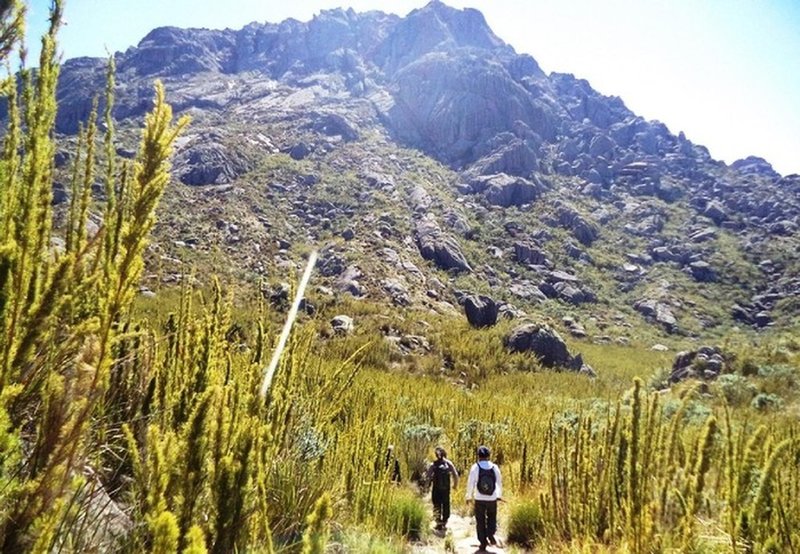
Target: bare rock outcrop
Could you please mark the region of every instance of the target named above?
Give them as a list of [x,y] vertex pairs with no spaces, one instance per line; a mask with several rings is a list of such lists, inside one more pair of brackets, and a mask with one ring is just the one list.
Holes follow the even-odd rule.
[[175,164],[175,171],[182,183],[192,186],[219,185],[230,183],[252,169],[252,164],[244,154],[239,151],[224,144],[220,137],[214,134],[198,136],[192,140],[188,146],[179,152]]
[[545,367],[577,372],[591,376],[596,375],[593,369],[588,365],[584,363],[580,354],[573,356],[568,350],[566,343],[556,331],[547,325],[530,323],[516,327],[505,339],[505,347],[512,352],[531,352]]
[[456,239],[442,231],[439,226],[433,219],[428,218],[418,222],[415,231],[416,242],[423,258],[432,261],[440,268],[446,270],[454,270],[458,272],[471,272],[472,268],[464,256]]
[[646,318],[651,321],[661,326],[668,332],[673,333],[677,331],[678,327],[677,319],[671,309],[669,305],[651,298],[645,298],[638,301],[634,304],[634,308]]
[[696,350],[680,352],[675,357],[669,379],[669,383],[676,383],[683,380],[693,378],[708,380],[716,379],[721,374],[730,370],[730,365],[733,360],[732,356],[723,352],[719,347],[704,346]]

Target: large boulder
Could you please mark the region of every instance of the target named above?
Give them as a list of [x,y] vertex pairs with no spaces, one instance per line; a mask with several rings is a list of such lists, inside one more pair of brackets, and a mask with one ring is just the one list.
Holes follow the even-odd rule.
[[514,260],[522,264],[527,264],[551,267],[552,263],[548,258],[546,252],[534,245],[532,245],[526,242],[516,242],[514,245]]
[[542,291],[540,287],[528,280],[514,280],[508,288],[509,293],[530,302],[545,302],[549,297]]
[[601,157],[608,159],[613,156],[613,150],[616,145],[612,139],[606,135],[598,134],[591,140],[588,154],[594,158]]
[[780,176],[767,161],[762,158],[755,156],[750,156],[746,158],[737,160],[732,163],[731,167],[744,175],[759,175],[775,179],[780,178]]
[[393,303],[398,306],[409,306],[412,302],[407,287],[397,279],[387,279],[382,282],[382,287],[384,291],[391,299]]
[[715,200],[708,203],[703,211],[703,215],[711,219],[718,225],[728,219],[728,216],[725,208],[721,202]]
[[557,292],[559,298],[571,304],[575,305],[590,301],[591,300],[584,291],[577,286],[566,282],[558,282],[553,285],[554,290]]
[[478,328],[492,326],[497,323],[500,305],[490,297],[484,296],[469,295],[463,298],[463,305],[466,316],[471,326]]
[[515,175],[526,176],[539,169],[537,156],[535,149],[536,145],[527,140],[515,138],[488,155],[480,159],[474,164],[472,171],[485,175],[501,173]]
[[770,315],[769,310],[763,309],[763,305],[759,303],[754,304],[740,303],[734,303],[731,310],[731,316],[734,320],[748,325],[752,325],[761,328],[772,324],[772,316]]
[[338,291],[348,293],[357,298],[363,297],[365,295],[365,291],[359,280],[362,276],[362,272],[355,266],[348,266],[337,278],[335,283]]
[[638,301],[634,304],[634,309],[651,321],[661,326],[667,331],[673,334],[677,329],[677,319],[668,305],[651,298],[646,298]]
[[326,250],[321,253],[319,261],[317,264],[317,269],[322,276],[329,277],[340,275],[344,272],[347,267],[347,261],[343,256],[332,251]]
[[704,283],[713,282],[717,280],[717,275],[713,268],[708,262],[701,260],[689,263],[689,271],[694,279]]
[[533,202],[540,195],[543,188],[539,182],[502,173],[493,175],[477,177],[470,182],[473,191],[483,194],[489,204],[502,207],[519,206]]
[[111,497],[96,473],[87,468],[84,472],[88,481],[77,493],[75,500],[82,508],[73,521],[74,525],[91,525],[91,532],[78,533],[73,539],[72,545],[75,551],[92,552],[106,552],[113,551],[131,532],[134,528],[134,524],[130,516],[124,509],[123,505]]
[[507,349],[512,352],[530,352],[546,367],[578,372],[593,376],[596,375],[591,367],[584,363],[580,354],[573,356],[569,353],[566,343],[555,330],[548,326],[533,323],[529,323],[518,326],[507,335],[504,342]]
[[505,343],[507,348],[512,352],[532,352],[540,361],[544,365],[550,367],[562,367],[567,365],[572,358],[568,351],[567,345],[555,330],[546,325],[527,324],[516,327],[506,338]]
[[650,255],[654,261],[659,262],[679,261],[680,256],[674,252],[670,247],[664,246],[656,246],[650,249]]
[[463,254],[458,243],[453,237],[442,232],[437,223],[431,219],[426,219],[417,223],[415,233],[417,245],[423,258],[432,261],[440,268],[446,270],[454,270],[458,272],[471,272],[472,269]]
[[52,187],[52,195],[51,204],[54,206],[59,205],[65,203],[69,200],[70,196],[65,185],[62,183],[54,180]]
[[427,212],[431,205],[432,199],[430,195],[422,185],[416,184],[410,194],[409,199],[412,207],[415,212],[423,213]]
[[313,119],[309,127],[327,136],[341,136],[344,141],[356,141],[359,137],[359,133],[349,121],[344,116],[334,113],[318,113],[313,115]]
[[659,234],[663,229],[666,222],[665,218],[660,214],[655,214],[644,216],[635,213],[637,220],[635,223],[628,223],[622,229],[627,233],[635,236],[652,237]]
[[714,228],[710,227],[706,227],[695,231],[690,233],[689,240],[694,243],[702,243],[711,241],[716,240],[718,236],[718,232]]

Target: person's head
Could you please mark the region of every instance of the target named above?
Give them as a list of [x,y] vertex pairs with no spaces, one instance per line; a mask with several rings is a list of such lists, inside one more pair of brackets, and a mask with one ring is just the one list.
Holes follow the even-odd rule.
[[435,449],[435,454],[438,460],[439,459],[443,459],[445,458],[447,454],[445,450],[442,446],[437,446]]
[[490,452],[489,448],[483,445],[482,445],[477,448],[477,458],[480,460],[488,460],[490,457]]

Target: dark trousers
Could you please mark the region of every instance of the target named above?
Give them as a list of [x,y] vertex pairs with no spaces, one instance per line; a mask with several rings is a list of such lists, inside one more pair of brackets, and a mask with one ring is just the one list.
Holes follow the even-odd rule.
[[432,488],[432,498],[433,510],[437,523],[445,524],[448,521],[450,513],[450,493],[449,489],[439,490]]
[[474,510],[476,521],[477,534],[480,544],[485,547],[488,543],[488,538],[493,537],[496,532],[497,524],[497,501],[480,501],[476,500]]

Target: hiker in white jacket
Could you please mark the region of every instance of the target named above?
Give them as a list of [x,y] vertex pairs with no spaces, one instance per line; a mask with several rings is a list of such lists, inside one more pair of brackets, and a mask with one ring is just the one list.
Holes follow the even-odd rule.
[[481,550],[485,551],[488,544],[497,545],[495,537],[497,526],[497,502],[502,499],[502,478],[500,468],[490,461],[490,452],[487,446],[480,446],[477,450],[478,461],[471,467],[467,482],[466,497],[467,502],[475,500],[474,512],[476,519],[476,528]]

